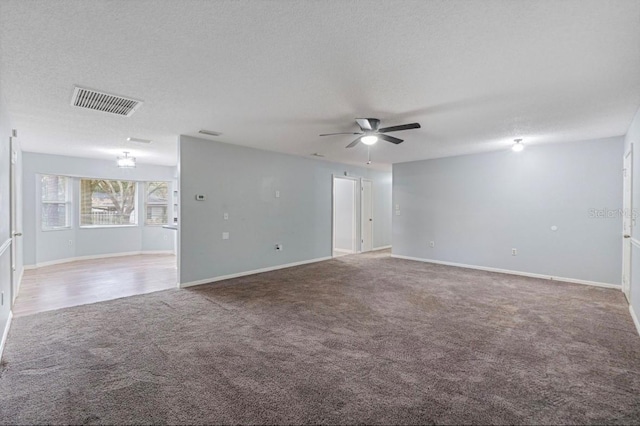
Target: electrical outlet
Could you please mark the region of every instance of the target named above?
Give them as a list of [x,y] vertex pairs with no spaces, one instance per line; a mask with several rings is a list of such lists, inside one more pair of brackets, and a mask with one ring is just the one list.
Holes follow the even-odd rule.
[[512,248],[512,256],[517,256],[517,250],[516,248]]
[[432,248],[436,247],[435,246],[435,241],[430,241],[429,246]]
[[229,214],[228,213],[224,213],[223,215],[223,219],[226,220],[230,219],[229,218]]
[[281,244],[275,244],[275,250],[278,251],[282,251],[283,249],[283,245]]

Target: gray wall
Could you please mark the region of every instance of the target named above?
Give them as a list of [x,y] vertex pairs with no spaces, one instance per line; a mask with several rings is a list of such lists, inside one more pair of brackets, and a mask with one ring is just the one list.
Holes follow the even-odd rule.
[[66,230],[42,231],[40,223],[41,211],[39,200],[40,196],[39,174],[55,174],[74,177],[82,177],[144,181],[162,181],[173,182],[175,177],[175,167],[139,164],[133,169],[120,169],[111,161],[23,152],[23,185],[24,221],[23,225],[24,259],[26,266],[77,257],[144,251],[172,251],[174,246],[175,231],[168,230],[157,226],[145,226],[143,212],[144,197],[141,184],[138,189],[138,227],[90,228],[79,228],[79,180],[73,179],[72,184],[73,199],[71,229]]
[[335,248],[343,250],[354,251],[356,244],[356,224],[354,219],[356,218],[356,206],[355,202],[356,196],[356,181],[349,179],[337,178],[334,185],[335,197]]
[[[374,247],[389,245],[391,220],[391,174],[361,168],[231,145],[181,135],[179,144],[180,158],[180,283],[187,283],[274,266],[332,256],[331,228],[332,213],[331,198],[332,174],[341,175],[346,171],[353,175],[372,178],[374,188]],[[195,194],[206,194],[206,201],[195,201]],[[276,243],[283,244],[284,250],[280,252],[273,250]],[[222,231],[230,233],[230,240],[221,240]],[[229,220],[222,219],[225,212],[229,213]],[[275,197],[275,190],[280,190],[280,198]]]
[[[623,138],[606,139],[527,147],[523,152],[515,153],[508,149],[497,152],[398,164],[393,165],[393,202],[400,205],[400,216],[393,215],[393,254],[442,261],[620,285],[621,281],[621,216],[601,219],[591,217],[591,209],[617,210],[622,207],[622,172]],[[517,256],[512,256],[512,247],[518,250]],[[430,240],[435,242],[434,249],[429,246]],[[550,230],[555,224],[557,231]]]
[[[640,108],[634,118],[625,137],[625,154],[633,146],[633,161],[632,206],[634,211],[640,212]],[[640,314],[640,248],[632,246],[631,304],[636,315]],[[632,232],[632,237],[637,240],[640,240],[640,223],[635,223]],[[620,158],[620,164],[622,164],[622,158]]]

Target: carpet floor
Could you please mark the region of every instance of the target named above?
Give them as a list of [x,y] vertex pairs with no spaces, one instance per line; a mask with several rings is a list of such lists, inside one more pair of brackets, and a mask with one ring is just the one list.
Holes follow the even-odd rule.
[[73,424],[221,423],[232,424],[366,423],[371,424],[629,424],[640,422],[640,342],[621,291],[393,259],[388,252],[376,252],[250,276],[184,290],[170,290],[16,318],[11,328],[0,374],[0,424],[56,423]]

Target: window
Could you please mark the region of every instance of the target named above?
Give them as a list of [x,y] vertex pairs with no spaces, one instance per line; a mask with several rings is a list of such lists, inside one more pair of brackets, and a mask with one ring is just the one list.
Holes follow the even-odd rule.
[[42,230],[52,230],[70,228],[70,221],[69,178],[64,176],[50,175],[41,175],[41,199],[42,213],[41,222]]
[[169,187],[167,182],[145,182],[145,225],[164,225],[168,223]]
[[81,199],[80,208],[80,226],[125,226],[137,224],[136,211],[136,182],[132,181],[106,180],[92,179],[80,179],[80,195]]

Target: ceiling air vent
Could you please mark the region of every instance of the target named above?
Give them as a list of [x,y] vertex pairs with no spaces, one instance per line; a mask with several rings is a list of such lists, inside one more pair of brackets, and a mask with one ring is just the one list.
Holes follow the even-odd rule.
[[72,98],[71,105],[77,107],[84,108],[130,117],[144,102],[137,100],[79,87],[75,87]]

